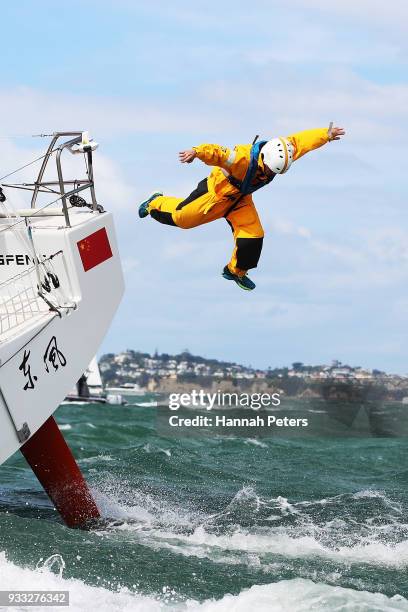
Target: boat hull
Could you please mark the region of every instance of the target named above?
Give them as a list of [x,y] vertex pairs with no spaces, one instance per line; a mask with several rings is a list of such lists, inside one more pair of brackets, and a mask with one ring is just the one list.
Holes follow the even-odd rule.
[[[65,308],[60,308],[58,313],[45,308],[41,315],[33,318],[32,324],[27,320],[21,329],[17,328],[0,339],[0,465],[11,455],[45,423],[72,388],[73,381],[78,380],[97,351],[119,304],[124,290],[124,282],[111,213],[80,212],[71,215],[71,227],[60,227],[58,218],[41,219],[34,223],[32,232],[36,251],[48,255],[63,250],[54,267],[68,297]],[[0,233],[0,252],[13,252],[20,248],[18,242],[13,245],[13,230]],[[93,236],[99,232],[105,233],[109,246],[110,256],[106,244],[101,246],[105,249],[102,259],[100,253],[93,253]],[[10,266],[7,270],[0,269],[0,281],[15,272]],[[89,250],[84,254],[81,250],[81,246]]]

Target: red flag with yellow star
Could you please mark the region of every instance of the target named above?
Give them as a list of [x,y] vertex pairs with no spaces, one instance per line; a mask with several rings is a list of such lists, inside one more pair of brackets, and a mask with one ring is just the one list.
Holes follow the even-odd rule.
[[89,270],[100,264],[113,256],[106,230],[106,228],[101,228],[101,229],[80,240],[77,244],[82,263],[85,271]]

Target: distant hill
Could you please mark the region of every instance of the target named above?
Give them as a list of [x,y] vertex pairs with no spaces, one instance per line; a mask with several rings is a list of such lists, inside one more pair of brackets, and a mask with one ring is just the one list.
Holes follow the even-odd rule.
[[157,352],[153,354],[132,350],[127,350],[117,354],[109,353],[102,356],[99,363],[104,386],[120,386],[126,384],[136,384],[151,391],[170,392],[199,388],[208,389],[232,389],[250,392],[278,391],[290,397],[320,397],[328,399],[358,400],[373,399],[390,399],[401,400],[408,395],[408,377],[388,375],[379,370],[366,370],[358,366],[354,367],[343,364],[336,360],[330,365],[306,365],[300,362],[295,362],[289,367],[261,370],[231,362],[194,355],[187,350],[175,355]]

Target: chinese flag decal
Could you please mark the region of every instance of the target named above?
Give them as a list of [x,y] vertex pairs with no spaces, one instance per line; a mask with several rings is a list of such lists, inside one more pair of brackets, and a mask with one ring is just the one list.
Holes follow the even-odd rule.
[[106,230],[106,228],[102,228],[86,237],[78,242],[77,243],[78,249],[85,272],[100,264],[113,256]]

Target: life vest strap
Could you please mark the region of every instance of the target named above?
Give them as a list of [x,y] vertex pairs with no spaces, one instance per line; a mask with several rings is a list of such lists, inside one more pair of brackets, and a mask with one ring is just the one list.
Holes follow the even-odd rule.
[[260,152],[262,148],[266,143],[268,141],[258,141],[252,145],[250,153],[250,160],[248,168],[244,178],[242,181],[230,174],[227,175],[227,179],[233,187],[234,186],[242,195],[248,195],[252,193],[270,182],[274,177],[274,175],[258,181],[255,185],[254,181],[258,169]]

